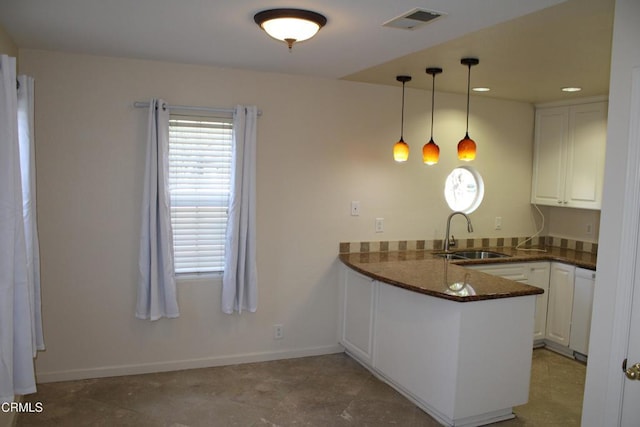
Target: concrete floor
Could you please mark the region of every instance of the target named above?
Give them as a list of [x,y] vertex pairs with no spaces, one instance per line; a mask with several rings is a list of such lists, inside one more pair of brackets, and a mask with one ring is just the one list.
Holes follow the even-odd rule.
[[[25,397],[25,401],[43,402],[44,412],[21,414],[17,420],[18,426],[190,426],[380,426],[386,425],[407,426],[439,426],[437,422],[387,385],[381,382],[345,354],[323,356],[164,373],[53,383],[39,385],[37,393]],[[584,365],[544,349],[534,350],[529,404],[514,408],[516,418],[495,425],[499,427],[524,426],[579,426],[586,369]]]

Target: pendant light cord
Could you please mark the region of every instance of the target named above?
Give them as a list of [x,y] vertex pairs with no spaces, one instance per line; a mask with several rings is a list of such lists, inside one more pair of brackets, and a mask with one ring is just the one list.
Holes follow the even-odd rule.
[[435,72],[432,76],[432,100],[431,119],[431,134],[430,139],[432,142],[433,138],[433,134],[434,114],[434,104],[435,84]]
[[468,81],[467,100],[467,108],[466,127],[466,136],[468,139],[468,132],[469,116],[470,96],[470,76],[471,64],[468,64]]
[[404,141],[403,140],[403,131],[404,117],[404,113],[405,93],[405,86],[406,82],[403,81],[402,84],[403,84],[402,97],[401,119],[401,135],[400,140]]

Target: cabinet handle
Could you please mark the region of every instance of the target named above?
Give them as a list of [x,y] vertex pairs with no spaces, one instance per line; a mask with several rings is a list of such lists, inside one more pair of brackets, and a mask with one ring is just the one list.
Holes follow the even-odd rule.
[[558,204],[562,204],[563,202],[560,200],[557,201]]

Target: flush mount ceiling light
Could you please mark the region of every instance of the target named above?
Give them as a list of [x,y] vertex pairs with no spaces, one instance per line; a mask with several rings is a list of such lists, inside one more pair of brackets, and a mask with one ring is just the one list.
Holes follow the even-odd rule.
[[459,159],[465,161],[470,161],[476,158],[476,143],[468,136],[469,120],[469,111],[470,89],[470,71],[472,66],[479,64],[479,59],[475,58],[461,58],[461,64],[468,66],[468,77],[467,100],[467,116],[465,137],[458,143],[457,150]]
[[311,38],[325,25],[327,21],[326,17],[318,13],[312,11],[297,9],[269,9],[257,13],[254,17],[254,21],[269,35],[275,39],[286,42],[290,51],[294,43],[303,41]]
[[423,162],[428,165],[433,165],[438,163],[440,150],[437,144],[433,140],[434,109],[435,81],[435,76],[443,72],[442,68],[433,68],[427,68],[426,73],[432,76],[432,88],[431,111],[431,136],[429,142],[423,146]]
[[403,137],[404,111],[404,104],[405,86],[406,82],[411,81],[411,76],[403,75],[398,75],[396,78],[397,81],[402,82],[402,98],[401,129],[401,133],[400,140],[394,145],[393,150],[393,154],[395,162],[405,162],[408,160],[409,152],[409,146],[404,142]]

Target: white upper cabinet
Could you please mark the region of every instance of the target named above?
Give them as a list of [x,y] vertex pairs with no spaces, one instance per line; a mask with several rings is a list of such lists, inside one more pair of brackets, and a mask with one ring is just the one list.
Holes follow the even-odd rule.
[[606,135],[606,125],[607,103],[603,101],[575,105],[537,108],[535,125],[534,156],[531,203],[544,205],[591,209],[600,209],[603,182]]

